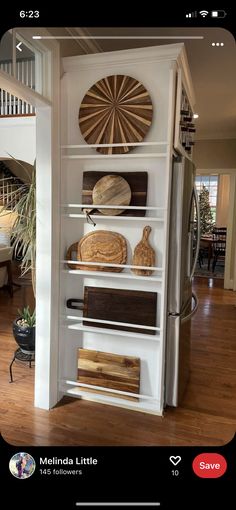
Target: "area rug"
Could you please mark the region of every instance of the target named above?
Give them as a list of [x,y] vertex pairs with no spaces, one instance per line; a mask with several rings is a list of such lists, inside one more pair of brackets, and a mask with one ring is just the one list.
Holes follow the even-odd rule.
[[208,265],[207,260],[204,264],[203,262],[201,269],[199,266],[199,263],[197,263],[197,266],[194,275],[195,276],[199,277],[224,279],[224,266],[218,265],[216,265],[214,273],[213,274],[211,266],[209,271],[208,269]]

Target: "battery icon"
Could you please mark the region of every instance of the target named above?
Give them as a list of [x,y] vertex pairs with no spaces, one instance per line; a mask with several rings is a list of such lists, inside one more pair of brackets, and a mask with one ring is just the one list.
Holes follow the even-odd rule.
[[223,10],[214,10],[216,11],[211,11],[211,17],[216,18],[223,18],[228,14]]

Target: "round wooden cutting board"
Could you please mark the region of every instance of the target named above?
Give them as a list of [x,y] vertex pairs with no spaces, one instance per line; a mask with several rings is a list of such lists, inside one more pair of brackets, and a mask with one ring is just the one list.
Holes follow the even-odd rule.
[[[100,205],[129,205],[131,200],[131,190],[129,185],[127,181],[122,177],[118,175],[107,175],[98,180],[93,189],[92,196],[93,201],[93,205],[99,206]],[[121,214],[125,210],[117,209],[101,209],[98,207],[96,207],[102,214],[107,215],[117,215]]]
[[[82,135],[88,144],[107,144],[141,142],[148,132],[152,119],[153,108],[151,99],[143,84],[130,76],[120,75],[112,75],[100,80],[89,89],[82,100],[79,112],[79,124]],[[95,150],[104,154],[120,154],[127,153],[135,147],[130,146],[122,146],[120,147],[99,147]]]
[[[127,258],[127,246],[126,239],[121,234],[111,231],[97,230],[97,231],[89,233],[82,237],[80,241],[71,245],[67,251],[66,260],[76,260],[86,262],[99,262],[119,264],[126,264]],[[105,267],[101,265],[95,266],[75,264],[67,264],[72,269],[77,269],[95,271],[122,272],[123,268],[109,267]]]

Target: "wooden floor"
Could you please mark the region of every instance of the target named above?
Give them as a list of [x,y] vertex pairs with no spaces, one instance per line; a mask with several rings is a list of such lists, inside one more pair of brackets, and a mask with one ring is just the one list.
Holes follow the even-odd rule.
[[193,319],[192,336],[191,379],[182,405],[177,409],[167,409],[163,418],[75,399],[65,398],[62,403],[50,411],[35,409],[33,403],[34,370],[19,364],[14,367],[14,383],[9,385],[9,364],[16,346],[11,333],[11,325],[22,302],[28,299],[25,288],[16,291],[12,300],[3,289],[0,294],[0,431],[7,442],[18,445],[220,445],[229,441],[234,435],[236,428],[236,292],[222,290],[222,281],[214,279],[214,286],[207,288],[207,279],[199,278],[194,282],[200,303],[199,310]]

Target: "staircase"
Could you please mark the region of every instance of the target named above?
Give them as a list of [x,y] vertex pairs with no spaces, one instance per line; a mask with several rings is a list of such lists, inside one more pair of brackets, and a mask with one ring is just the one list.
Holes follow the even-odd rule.
[[[35,115],[35,108],[31,105],[14,96],[8,92],[0,88],[0,117],[19,116],[26,116]],[[16,79],[20,81],[35,91],[35,63],[34,58],[25,58],[23,59],[18,59],[16,63]],[[0,69],[7,73],[11,75],[13,74],[12,61],[10,60],[0,61]]]
[[15,176],[7,166],[4,161],[0,161],[0,206],[6,206],[12,209],[15,205],[17,201],[17,189],[24,184],[22,180]]

